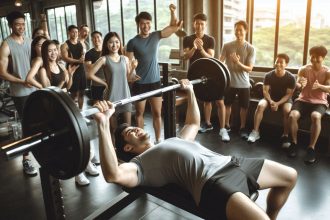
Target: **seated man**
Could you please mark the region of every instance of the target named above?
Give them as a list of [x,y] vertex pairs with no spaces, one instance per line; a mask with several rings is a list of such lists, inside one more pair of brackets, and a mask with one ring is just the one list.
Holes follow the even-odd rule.
[[275,63],[275,69],[266,74],[264,80],[263,90],[263,94],[264,98],[259,101],[254,117],[254,128],[250,134],[247,141],[253,143],[260,138],[259,129],[260,124],[265,110],[268,106],[272,111],[276,111],[280,108],[278,107],[282,108],[283,114],[283,134],[281,139],[282,147],[289,147],[289,140],[288,135],[289,131],[288,126],[288,117],[291,109],[292,103],[292,99],[291,99],[296,83],[294,75],[285,69],[289,62],[289,58],[287,54],[278,54]]
[[310,142],[307,149],[307,153],[304,160],[305,162],[310,164],[316,162],[315,151],[315,146],[321,130],[321,119],[328,107],[327,95],[330,91],[330,69],[322,64],[327,53],[327,49],[323,46],[314,46],[309,51],[311,64],[307,64],[300,69],[298,73],[297,84],[297,89],[302,89],[300,95],[295,101],[289,116],[289,124],[292,138],[292,142],[288,152],[289,157],[296,157],[297,140],[298,122],[300,117],[309,116],[311,117],[310,138]]
[[[181,87],[187,91],[188,102],[185,124],[178,137],[168,139],[154,146],[150,140],[150,136],[143,129],[126,125],[119,126],[115,133],[117,151],[123,151],[136,156],[129,162],[118,164],[115,148],[112,143],[109,126],[109,118],[115,112],[111,103],[102,101],[96,105],[102,113],[98,113],[94,115],[98,125],[100,149],[100,158],[105,181],[119,184],[126,187],[135,187],[139,185],[157,187],[163,186],[169,183],[173,183],[187,190],[193,197],[195,202],[208,217],[207,219],[251,219],[275,219],[295,185],[297,177],[297,173],[294,169],[269,160],[239,158],[228,156],[224,156],[209,150],[198,143],[194,142],[195,137],[198,132],[200,124],[200,113],[191,83],[187,80],[181,80]],[[271,188],[268,195],[266,212],[256,205],[248,196],[257,189],[265,189]]]

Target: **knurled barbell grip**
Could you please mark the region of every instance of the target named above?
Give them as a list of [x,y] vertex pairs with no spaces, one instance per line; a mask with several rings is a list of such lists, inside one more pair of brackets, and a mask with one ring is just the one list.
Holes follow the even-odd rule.
[[59,136],[68,132],[69,132],[69,128],[65,128],[55,132],[40,132],[31,136],[26,137],[9,144],[2,147],[1,146],[1,151],[3,152],[6,159],[10,159],[22,154],[22,153],[30,151],[31,148],[38,145],[43,142],[49,140],[47,139],[55,138]]
[[[173,85],[162,88],[144,93],[128,98],[113,102],[112,105],[113,103],[114,108],[130,103],[140,100],[162,93],[169,91],[174,90],[181,87],[181,85],[180,84],[176,84],[174,85]],[[81,112],[82,116],[85,117],[95,114],[99,112],[99,109],[95,107],[88,109]],[[204,77],[203,77],[200,79],[191,80],[190,82],[192,84],[205,83],[207,79]]]

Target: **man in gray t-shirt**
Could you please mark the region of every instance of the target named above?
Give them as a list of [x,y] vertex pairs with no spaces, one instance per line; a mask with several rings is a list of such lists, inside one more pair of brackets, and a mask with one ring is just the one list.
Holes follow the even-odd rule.
[[[28,97],[36,89],[28,84],[25,79],[30,68],[31,44],[31,39],[24,36],[25,30],[25,17],[22,13],[17,11],[13,11],[7,15],[8,24],[12,31],[10,35],[2,43],[0,49],[0,77],[5,80],[9,81],[10,85],[10,93],[14,102],[17,111],[21,120],[22,117],[24,105]],[[37,170],[33,166],[31,162],[28,158],[28,153],[23,154],[23,168],[24,172],[28,175],[33,176],[37,175]]]
[[[150,32],[152,16],[147,12],[142,12],[137,15],[135,19],[137,25],[139,29],[139,34],[137,35],[127,43],[126,54],[131,62],[132,62],[134,58],[137,59],[138,63],[136,70],[137,75],[141,77],[141,79],[133,84],[132,89],[133,95],[136,95],[160,88],[160,72],[158,64],[158,53],[159,41],[163,38],[167,38],[180,29],[182,25],[182,21],[177,22],[175,14],[176,7],[172,4],[170,5],[171,17],[170,25],[169,25],[160,31]],[[148,98],[151,108],[153,120],[153,125],[155,133],[155,143],[160,142],[161,134],[161,119],[162,99],[161,94]],[[146,100],[136,101],[135,104],[136,114],[135,112],[136,123],[138,127],[143,128],[144,126],[144,113]]]
[[[100,155],[103,175],[106,181],[116,183],[126,187],[135,187],[139,185],[156,187],[160,187],[170,183],[179,185],[193,196],[195,203],[205,214],[207,219],[247,219],[275,219],[288,197],[296,182],[297,173],[294,169],[269,160],[241,158],[221,155],[206,148],[194,141],[199,129],[200,119],[200,113],[194,93],[192,84],[187,80],[181,80],[180,84],[187,94],[187,111],[185,124],[178,138],[170,138],[155,146],[151,141],[149,134],[140,128],[124,125],[120,125],[115,133],[115,139],[116,151],[111,138],[109,118],[115,111],[111,103],[103,101],[96,105],[101,112],[94,115],[97,122],[99,131]],[[247,197],[256,190],[270,188],[270,194],[267,199],[268,210],[265,212]],[[129,162],[118,164],[116,152],[121,153],[127,153],[136,156]]]
[[240,133],[241,137],[247,139],[248,133],[245,127],[248,108],[249,104],[250,96],[250,90],[249,73],[252,71],[255,60],[255,50],[253,46],[245,40],[248,29],[248,24],[244,21],[239,21],[234,24],[236,40],[225,44],[222,49],[220,57],[220,61],[225,62],[230,72],[231,76],[230,87],[227,91],[225,96],[226,114],[226,126],[229,130],[230,124],[231,106],[237,95],[238,95],[240,108]]

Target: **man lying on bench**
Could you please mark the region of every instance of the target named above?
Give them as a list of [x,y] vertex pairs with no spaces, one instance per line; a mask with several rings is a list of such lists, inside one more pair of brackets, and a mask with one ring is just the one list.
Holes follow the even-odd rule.
[[[295,185],[297,177],[297,173],[294,169],[266,159],[255,159],[239,158],[221,155],[210,150],[195,142],[194,140],[200,126],[200,113],[192,86],[188,80],[181,80],[181,86],[187,93],[188,100],[185,124],[178,137],[168,139],[154,146],[148,135],[143,129],[126,125],[120,125],[115,133],[115,143],[117,150],[136,156],[129,162],[118,165],[118,162],[115,149],[112,143],[109,126],[109,118],[115,112],[110,102],[100,101],[96,106],[102,112],[95,115],[99,131],[100,156],[102,171],[106,182],[116,183],[126,187],[147,186],[158,187],[173,183],[187,190],[192,196],[197,206],[204,212],[207,219],[275,219]],[[267,200],[267,211],[263,210],[249,199],[250,194],[259,189],[266,189],[271,187]]]

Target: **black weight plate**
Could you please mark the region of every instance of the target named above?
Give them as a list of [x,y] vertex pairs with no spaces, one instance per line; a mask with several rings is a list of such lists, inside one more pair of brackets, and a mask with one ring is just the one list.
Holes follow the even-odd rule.
[[230,87],[230,83],[231,77],[230,73],[226,65],[219,60],[215,58],[210,58],[214,60],[219,64],[220,64],[220,65],[225,73],[226,73],[227,83],[227,87]]
[[198,99],[204,101],[212,101],[220,99],[224,94],[227,84],[226,74],[223,71],[221,66],[215,61],[211,59],[207,58],[201,58],[196,60],[190,65],[187,76],[189,80],[199,79],[205,77],[208,79],[206,83],[195,84],[194,87],[195,94]]
[[54,90],[55,93],[60,96],[61,99],[66,103],[68,108],[72,111],[74,117],[73,121],[76,121],[75,127],[79,142],[80,152],[81,157],[80,160],[79,170],[78,174],[84,171],[86,168],[90,158],[90,134],[91,132],[88,127],[85,120],[84,119],[80,113],[80,111],[75,104],[72,99],[69,95],[58,88],[56,87],[49,87],[49,89]]
[[72,111],[66,102],[64,102],[61,96],[57,94],[63,92],[58,88],[51,89],[47,88],[35,92],[30,95],[24,107],[22,125],[24,136],[30,136],[39,132],[46,133],[53,133],[57,131],[68,130],[59,136],[52,138],[33,148],[32,151],[38,163],[54,177],[60,179],[68,179],[82,172],[86,168],[81,165],[87,162],[82,162],[83,158],[89,157],[89,149],[88,152],[88,156],[82,154],[86,154],[86,150],[81,150],[90,144],[83,140],[87,135],[81,134],[81,130],[87,131],[87,125],[78,119],[83,117],[75,111]]

